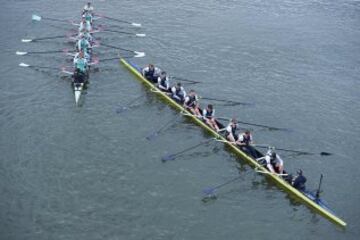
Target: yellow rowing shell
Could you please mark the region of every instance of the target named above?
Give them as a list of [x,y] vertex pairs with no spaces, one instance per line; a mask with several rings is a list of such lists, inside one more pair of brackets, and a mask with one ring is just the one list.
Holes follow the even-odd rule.
[[[264,167],[255,160],[248,156],[237,147],[226,140],[223,136],[219,134],[208,126],[202,121],[195,116],[189,114],[188,116],[195,122],[199,125],[205,129],[211,134],[223,142],[230,147],[232,151],[248,162],[251,166],[266,174],[266,176],[273,180],[277,185],[296,198],[304,203],[316,212],[323,216],[332,222],[341,226],[344,227],[348,224],[327,209],[322,207],[299,191],[280,177],[270,172]],[[181,105],[176,102],[166,94],[158,90],[154,85],[144,78],[135,65],[122,58],[119,61],[143,83],[153,91],[165,100],[171,105],[177,109],[181,112],[188,112]]]

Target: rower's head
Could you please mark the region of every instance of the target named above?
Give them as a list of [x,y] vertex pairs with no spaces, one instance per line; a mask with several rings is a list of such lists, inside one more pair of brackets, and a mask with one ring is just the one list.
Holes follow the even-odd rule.
[[182,87],[181,83],[177,83],[176,86],[177,89],[180,89]]
[[232,126],[233,125],[237,125],[237,121],[236,118],[232,118],[231,121]]
[[150,64],[148,65],[149,69],[154,69],[154,65],[152,64]]
[[207,108],[210,110],[213,110],[213,105],[212,104],[208,104]]
[[271,154],[271,158],[274,159],[276,159],[276,155],[277,156],[275,151],[274,150]]
[[245,135],[250,135],[251,131],[250,133],[250,130],[246,130],[245,133]]
[[82,58],[84,57],[84,52],[82,51],[79,52],[79,57]]
[[194,96],[196,95],[196,92],[192,89],[189,91],[189,95]]
[[91,6],[91,2],[89,2],[88,1],[87,6]]
[[299,176],[303,175],[303,172],[300,168],[299,170],[298,168],[297,173]]
[[162,71],[161,74],[161,76],[165,77],[167,73],[164,71]]

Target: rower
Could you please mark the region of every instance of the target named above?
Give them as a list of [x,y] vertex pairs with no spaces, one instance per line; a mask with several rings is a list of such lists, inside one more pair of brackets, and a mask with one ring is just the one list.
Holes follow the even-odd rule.
[[160,75],[157,80],[157,85],[159,89],[165,92],[169,92],[170,91],[169,80],[165,71],[162,71]]
[[194,90],[190,90],[188,95],[185,97],[184,102],[184,107],[188,110],[194,115],[201,118],[202,116],[202,114],[201,114],[198,102],[198,98],[199,99],[195,91]]
[[303,173],[301,169],[300,168],[297,172],[297,175],[292,179],[292,183],[291,183],[293,187],[301,191],[305,191],[306,187],[305,188],[305,184],[307,180],[303,175]]
[[[283,161],[280,157],[273,149],[269,149],[265,157],[264,157],[266,161],[266,166],[269,171],[273,173],[283,174],[283,169],[284,169],[283,165]],[[257,160],[259,160],[258,158]]]
[[91,23],[88,21],[86,21],[85,17],[82,17],[82,19],[79,26],[79,32],[83,32],[81,31],[85,30],[89,32],[92,30]]
[[181,84],[182,83],[177,83],[176,85],[171,88],[171,95],[172,99],[173,99],[177,102],[183,104],[186,96],[186,93],[184,89]]
[[218,132],[219,132],[219,128],[217,123],[215,119],[215,109],[214,109],[212,104],[208,104],[206,108],[205,109],[204,108],[202,113],[203,119],[207,125],[211,126],[210,127]]
[[86,18],[84,19],[92,25],[93,21],[93,17],[91,13],[89,12],[85,12],[82,16],[84,18]]
[[89,12],[89,13],[93,12],[94,9],[92,5],[91,7],[91,3],[89,2],[84,6],[83,11],[83,13]]
[[88,61],[86,62],[90,62],[91,61],[91,57],[90,54],[89,54],[86,52],[80,50],[80,51],[75,54],[73,62],[74,62],[74,65],[76,61],[79,57],[80,53],[82,53],[84,58]]
[[83,52],[79,52],[78,58],[74,58],[74,62],[75,68],[82,72],[82,73],[86,74],[87,70],[88,64],[87,60],[84,58],[84,54]]
[[157,83],[158,81],[158,77],[161,71],[160,69],[156,67],[152,64],[149,64],[147,67],[143,68],[142,73],[143,76],[148,80],[154,83]]
[[229,123],[227,127],[226,128],[225,136],[227,140],[233,143],[235,143],[237,139],[236,132],[237,127],[238,123],[237,125],[237,120],[234,118],[232,118]]
[[76,44],[76,49],[79,51],[81,51],[89,53],[90,48],[91,50],[91,45],[88,40],[83,36],[85,35],[81,35],[81,39],[78,40]]
[[253,139],[250,131],[248,130],[247,129],[244,133],[240,133],[237,138],[236,143],[240,148],[243,151],[249,155],[256,159],[260,157],[261,157],[253,146],[250,145],[253,144]]

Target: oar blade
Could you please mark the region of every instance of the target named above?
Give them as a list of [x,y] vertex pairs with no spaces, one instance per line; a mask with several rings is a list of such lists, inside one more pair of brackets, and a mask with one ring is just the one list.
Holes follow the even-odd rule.
[[326,152],[321,152],[320,155],[323,156],[327,156],[332,155],[332,153]]
[[140,58],[145,57],[146,53],[145,55],[145,52],[142,52],[134,51],[135,55],[134,57],[136,58]]
[[146,34],[142,33],[134,34],[138,37],[146,37]]
[[206,195],[214,195],[216,189],[212,187],[208,187],[202,190],[202,192]]
[[124,106],[122,107],[117,109],[116,112],[118,114],[120,114],[125,112],[130,108],[128,108]]
[[143,26],[139,23],[131,23],[131,25],[135,27],[139,27],[139,28]]
[[22,56],[28,54],[28,52],[26,52],[16,51],[16,55],[18,55]]
[[22,67],[30,67],[30,65],[25,63],[20,63],[19,66]]
[[41,21],[42,17],[38,15],[34,14],[32,16],[32,20],[35,21]]
[[146,139],[149,141],[152,141],[158,134],[159,133],[155,132],[147,136],[146,135]]
[[175,160],[176,156],[174,154],[171,154],[163,156],[161,160],[162,160],[162,162],[170,161]]
[[30,39],[22,39],[21,41],[25,43],[32,42],[34,40]]

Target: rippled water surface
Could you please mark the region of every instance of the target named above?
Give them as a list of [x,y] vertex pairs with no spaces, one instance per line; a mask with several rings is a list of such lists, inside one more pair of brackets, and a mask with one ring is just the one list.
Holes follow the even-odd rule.
[[[146,58],[133,60],[142,66],[150,61],[167,70],[171,75],[204,82],[197,85],[185,85],[186,89],[195,88],[201,96],[249,102],[251,106],[223,106],[221,102],[214,102],[218,116],[230,117],[235,116],[244,121],[287,128],[292,131],[274,131],[253,127],[256,143],[269,143],[280,148],[299,149],[317,153],[332,152],[332,156],[281,154],[290,173],[301,167],[308,179],[308,189],[316,189],[321,172],[324,176],[322,197],[348,224],[347,229],[341,229],[294,200],[219,143],[212,142],[169,162],[161,163],[161,156],[179,151],[209,138],[205,132],[184,117],[175,117],[177,113],[137,81],[135,77],[116,61],[99,62],[98,71],[91,74],[91,83],[79,107],[75,106],[69,78],[54,70],[17,67],[20,62],[58,68],[72,64],[63,54],[16,56],[15,51],[48,51],[74,47],[60,39],[22,44],[21,39],[67,34],[76,29],[72,24],[46,21],[31,23],[31,15],[35,13],[47,17],[78,20],[84,1],[15,0],[3,1],[0,13],[0,74],[0,239],[9,240],[20,239],[211,239],[357,239],[360,233],[358,154],[360,128],[359,123],[360,1],[304,0],[244,1],[238,0],[118,1],[114,0],[94,1],[96,12],[121,19],[143,23],[143,29],[135,29],[123,24],[102,19],[95,22],[113,30],[146,33],[147,38],[134,38],[123,34],[96,33],[99,42],[146,52]],[[240,175],[239,180],[218,190],[216,199],[203,204],[201,189],[225,182]],[[117,57],[116,50],[100,47],[93,50],[100,59]],[[174,124],[151,141],[145,140],[146,136],[174,118]],[[118,114],[117,110],[139,96],[132,109]]]

